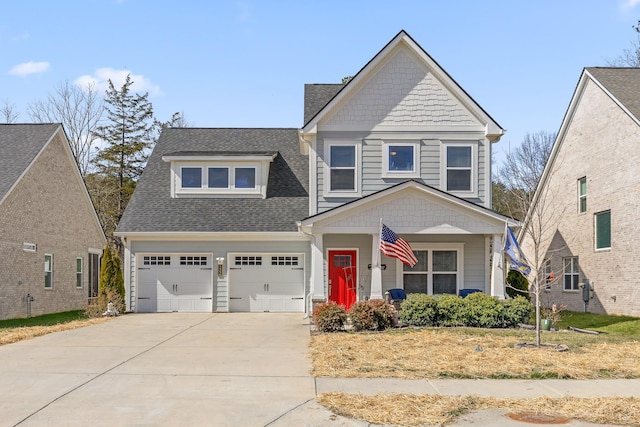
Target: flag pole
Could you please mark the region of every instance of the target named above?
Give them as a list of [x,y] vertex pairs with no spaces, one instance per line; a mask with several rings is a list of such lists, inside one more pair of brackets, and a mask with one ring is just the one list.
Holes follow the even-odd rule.
[[380,244],[382,236],[382,228],[383,222],[382,217],[380,217],[379,222],[379,229],[377,245],[377,252],[376,250],[377,256],[377,264],[376,262],[377,267],[381,267],[381,263]]

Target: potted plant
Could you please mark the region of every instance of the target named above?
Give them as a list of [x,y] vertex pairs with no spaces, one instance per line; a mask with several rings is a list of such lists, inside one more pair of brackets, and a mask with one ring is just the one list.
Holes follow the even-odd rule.
[[547,331],[551,330],[551,326],[555,323],[561,320],[562,315],[560,314],[566,309],[566,305],[560,305],[552,304],[551,306],[542,309],[542,314],[541,325],[542,329]]

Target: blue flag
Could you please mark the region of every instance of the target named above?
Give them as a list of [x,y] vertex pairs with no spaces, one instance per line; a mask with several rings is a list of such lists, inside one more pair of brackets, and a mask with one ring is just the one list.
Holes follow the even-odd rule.
[[506,227],[507,232],[506,237],[504,248],[504,253],[509,256],[510,262],[510,269],[520,271],[523,275],[528,276],[531,270],[531,269],[526,258],[522,252],[514,235],[510,228]]

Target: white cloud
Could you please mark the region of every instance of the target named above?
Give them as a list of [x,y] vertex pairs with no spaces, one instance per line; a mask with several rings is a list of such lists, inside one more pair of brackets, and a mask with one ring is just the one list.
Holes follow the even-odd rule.
[[99,92],[103,92],[108,89],[108,82],[110,79],[116,89],[120,89],[125,83],[128,74],[133,82],[130,90],[135,93],[140,93],[149,92],[150,95],[162,95],[159,86],[155,85],[147,78],[142,75],[135,74],[126,69],[118,70],[107,67],[98,69],[91,75],[83,75],[76,79],[74,83],[78,86],[83,88],[92,83]]
[[32,74],[42,73],[48,70],[50,66],[49,62],[35,62],[31,61],[14,66],[9,72],[10,75],[25,76]]
[[640,4],[640,0],[623,0],[621,4],[622,8],[625,9],[631,9],[635,7]]

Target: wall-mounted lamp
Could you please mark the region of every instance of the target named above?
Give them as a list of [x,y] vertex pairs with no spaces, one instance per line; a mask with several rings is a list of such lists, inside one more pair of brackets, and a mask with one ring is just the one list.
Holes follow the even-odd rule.
[[218,278],[223,278],[223,268],[224,258],[222,257],[217,257],[216,260],[217,260],[218,268]]
[[[387,267],[386,264],[381,264],[380,267],[381,270],[386,270]],[[371,270],[372,268],[372,264],[368,264],[368,269]]]

